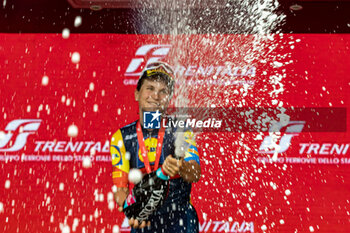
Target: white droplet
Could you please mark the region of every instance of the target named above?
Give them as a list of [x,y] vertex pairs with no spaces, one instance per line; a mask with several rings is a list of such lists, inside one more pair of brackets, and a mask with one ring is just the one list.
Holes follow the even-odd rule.
[[5,132],[1,131],[0,132],[0,140],[3,140],[4,139],[6,135]]
[[0,202],[0,213],[4,213],[4,206],[2,202]]
[[291,194],[291,192],[288,188],[286,191],[285,189],[285,193],[287,196]]
[[94,217],[97,218],[99,217],[99,213],[97,207],[94,213]]
[[101,194],[99,194],[98,198],[99,202],[103,202],[104,200],[104,196],[101,192]]
[[49,205],[51,200],[51,198],[49,196],[46,200],[46,205]]
[[68,136],[72,137],[76,137],[78,134],[78,127],[75,125],[73,124],[69,126],[68,129]]
[[108,209],[113,210],[115,206],[114,202],[113,201],[109,201],[111,202],[108,202]]
[[229,222],[232,222],[233,220],[232,216],[231,218],[230,216],[228,219]]
[[82,23],[82,19],[81,16],[76,16],[76,17],[74,21],[74,25],[75,27],[79,27]]
[[48,75],[47,77],[46,75],[42,77],[42,84],[43,86],[47,86],[49,82],[49,80]]
[[277,162],[278,158],[278,151],[277,149],[273,155],[272,160],[273,162]]
[[273,63],[273,67],[278,68],[283,66],[283,63],[275,61]]
[[5,184],[5,188],[8,189],[10,188],[10,184],[11,184],[10,180],[6,180]]
[[93,109],[94,112],[97,112],[98,110],[98,105],[96,104],[94,104]]
[[96,153],[96,149],[94,147],[90,149],[90,156],[94,156]]
[[114,198],[114,196],[112,192],[108,192],[107,197],[107,201],[109,202],[113,202]]
[[203,215],[203,220],[206,221],[207,219],[207,214],[205,213],[201,214]]
[[283,225],[285,223],[283,219],[282,218],[279,222],[281,222],[279,223]]
[[79,222],[78,218],[74,218],[72,227],[73,229],[71,230],[75,231],[75,228],[78,226]]
[[142,173],[140,169],[131,169],[129,173],[128,178],[130,182],[136,184],[140,182],[142,178]]
[[64,190],[64,185],[65,184],[61,183],[59,185],[59,190],[62,191]]
[[94,83],[90,83],[89,86],[89,90],[92,91],[94,90]]
[[277,185],[275,183],[271,182],[270,181],[270,185],[275,191],[277,189]]
[[64,28],[62,31],[62,36],[64,39],[68,39],[70,35],[70,30],[68,28]]
[[130,160],[131,156],[130,152],[126,151],[125,156],[126,160]]
[[117,187],[116,185],[113,185],[112,188],[111,188],[113,193],[116,193],[118,188]]
[[71,61],[76,64],[80,62],[80,56],[79,52],[74,52],[71,57]]
[[60,223],[60,225],[61,233],[70,233],[70,227],[67,225]]
[[271,101],[273,105],[277,105],[278,104],[278,100],[274,99]]
[[262,225],[261,228],[264,232],[265,231],[267,230],[267,226],[266,225]]
[[310,232],[314,232],[314,230],[313,226],[310,226],[309,228]]
[[183,221],[182,217],[179,221],[179,225],[182,226],[183,226]]
[[91,158],[89,156],[85,156],[83,159],[82,164],[84,168],[88,168],[92,167]]
[[119,226],[115,225],[114,224],[112,231],[112,233],[120,233],[120,229]]

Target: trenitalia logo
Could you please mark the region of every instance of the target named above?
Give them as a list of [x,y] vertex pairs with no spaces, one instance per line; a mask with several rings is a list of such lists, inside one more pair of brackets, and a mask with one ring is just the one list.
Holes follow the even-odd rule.
[[277,125],[275,124],[271,126],[269,131],[272,132],[280,132],[285,134],[280,138],[279,144],[277,144],[277,138],[272,136],[266,136],[263,141],[260,147],[258,152],[261,153],[273,154],[276,153],[282,153],[286,151],[289,147],[291,145],[291,141],[292,137],[299,135],[299,134],[302,130],[305,124],[305,121],[290,121],[288,125],[283,126],[282,124],[278,123]]
[[[245,222],[247,221],[240,222],[236,221],[205,221],[199,223],[199,232],[231,232],[235,233],[242,232],[255,232],[254,229],[254,223],[250,221]],[[128,223],[128,219],[125,217],[121,226],[120,231],[130,231],[130,227]]]
[[[164,44],[162,45],[152,44],[149,44],[139,47],[135,54],[135,58],[132,59],[126,71],[125,76],[140,76],[142,69],[141,67],[143,67],[152,62],[154,62],[158,61],[163,58],[169,53],[171,46],[172,45],[168,45]],[[141,65],[144,64],[144,66]]]
[[199,231],[202,232],[232,232],[236,233],[241,232],[254,232],[254,223],[252,222],[244,222],[246,221],[241,222],[235,221],[229,222],[231,221],[205,221],[199,224]]
[[[28,136],[36,133],[42,121],[41,119],[17,119],[12,121],[6,126],[5,130],[7,133],[3,134],[0,138],[0,152],[14,152],[22,150],[26,145]],[[109,139],[103,142],[99,141],[59,141],[61,140],[48,141],[35,141],[35,147],[34,152],[67,153],[85,153],[91,151],[95,153],[109,153]],[[100,158],[96,157],[96,160],[109,160],[110,155],[105,158]]]
[[[2,138],[0,138],[0,151],[3,152],[12,152],[21,150],[25,145],[27,141],[28,136],[35,133],[38,129],[41,123],[41,119],[17,119],[12,121],[7,125],[5,129],[5,130],[9,132]],[[6,148],[8,145],[16,130],[20,130],[12,146],[8,148]]]
[[[187,77],[199,76],[208,77],[226,76],[231,77],[252,77],[256,76],[256,66],[242,66],[220,65],[214,65],[212,64],[204,65],[188,64],[186,67],[180,64],[174,67],[176,75]],[[158,61],[164,58],[169,52],[172,46],[168,44],[146,44],[148,45],[143,45],[137,49],[135,56],[131,61],[126,70],[125,76],[131,76],[136,77],[140,76],[143,67],[148,64],[152,62]],[[125,85],[137,85],[137,80],[129,79],[124,81]],[[215,84],[221,84],[216,80],[214,80]],[[227,61],[223,61],[224,64],[232,62]]]

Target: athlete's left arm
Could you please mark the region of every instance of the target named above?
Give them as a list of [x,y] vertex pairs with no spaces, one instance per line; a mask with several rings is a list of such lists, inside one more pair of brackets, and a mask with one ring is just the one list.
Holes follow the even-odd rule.
[[178,174],[186,181],[190,183],[197,182],[200,178],[201,174],[201,170],[199,157],[198,150],[194,138],[193,132],[187,131],[183,134],[185,143],[186,143],[185,147],[187,148],[185,152],[179,152],[184,154],[178,156],[182,157],[179,161],[171,155],[167,156],[162,166],[162,168],[166,174],[172,177]]
[[197,182],[198,182],[201,176],[201,168],[199,164],[194,160],[190,160],[192,161],[183,161],[179,171],[179,175],[186,181],[190,183]]
[[196,141],[195,143],[194,135],[192,131],[186,131],[184,134],[184,139],[187,144],[188,147],[185,153],[184,159],[180,167],[179,171],[179,175],[186,181],[191,183],[196,182],[198,182],[201,176],[201,170],[199,156],[198,150],[196,146]]

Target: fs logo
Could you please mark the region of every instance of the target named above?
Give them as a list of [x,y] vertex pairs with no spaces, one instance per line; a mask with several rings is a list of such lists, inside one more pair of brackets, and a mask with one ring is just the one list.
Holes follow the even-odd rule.
[[126,71],[125,76],[140,76],[142,69],[142,64],[144,64],[144,66],[143,67],[152,62],[154,62],[158,61],[163,58],[169,53],[171,46],[172,45],[167,45],[147,44],[149,45],[144,45],[138,48],[135,55],[136,57],[132,59]]
[[[0,151],[3,152],[9,152],[18,151],[22,149],[25,145],[27,141],[27,137],[31,134],[34,134],[38,129],[42,120],[38,119],[19,119],[11,121],[6,127],[5,130],[9,132],[3,136],[5,137],[0,138]],[[17,130],[18,128],[19,132],[12,147],[4,149],[4,148],[9,142],[13,136],[13,132]]]
[[160,127],[160,118],[161,114],[158,110],[154,112],[144,112],[143,118],[144,124],[144,128],[149,129],[159,129]]
[[291,144],[291,140],[293,136],[297,136],[302,130],[305,124],[305,121],[291,121],[286,125],[284,126],[280,123],[274,124],[270,127],[269,131],[272,132],[280,132],[284,135],[280,138],[279,144],[277,144],[276,137],[270,136],[266,136],[261,144],[258,152],[261,153],[273,154],[276,153],[282,153],[286,151],[289,147]]

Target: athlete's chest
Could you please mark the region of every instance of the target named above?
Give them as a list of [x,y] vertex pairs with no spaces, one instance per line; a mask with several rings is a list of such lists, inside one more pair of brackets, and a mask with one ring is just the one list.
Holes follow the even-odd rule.
[[[157,157],[159,157],[159,165],[163,164],[164,161],[167,156],[174,154],[174,138],[173,134],[169,132],[165,132],[163,140],[160,140],[159,136],[157,132],[158,131],[152,132],[145,131],[142,136],[143,136],[144,147],[145,149],[150,166],[153,166],[157,160]],[[138,138],[135,131],[134,137],[125,138],[124,140],[126,151],[130,153],[130,167],[135,168],[141,168],[145,167],[145,163],[147,163],[144,158],[142,154],[142,150],[141,146],[143,145],[138,142]],[[161,146],[161,150],[157,149],[158,146]],[[160,145],[160,141],[162,142]]]

